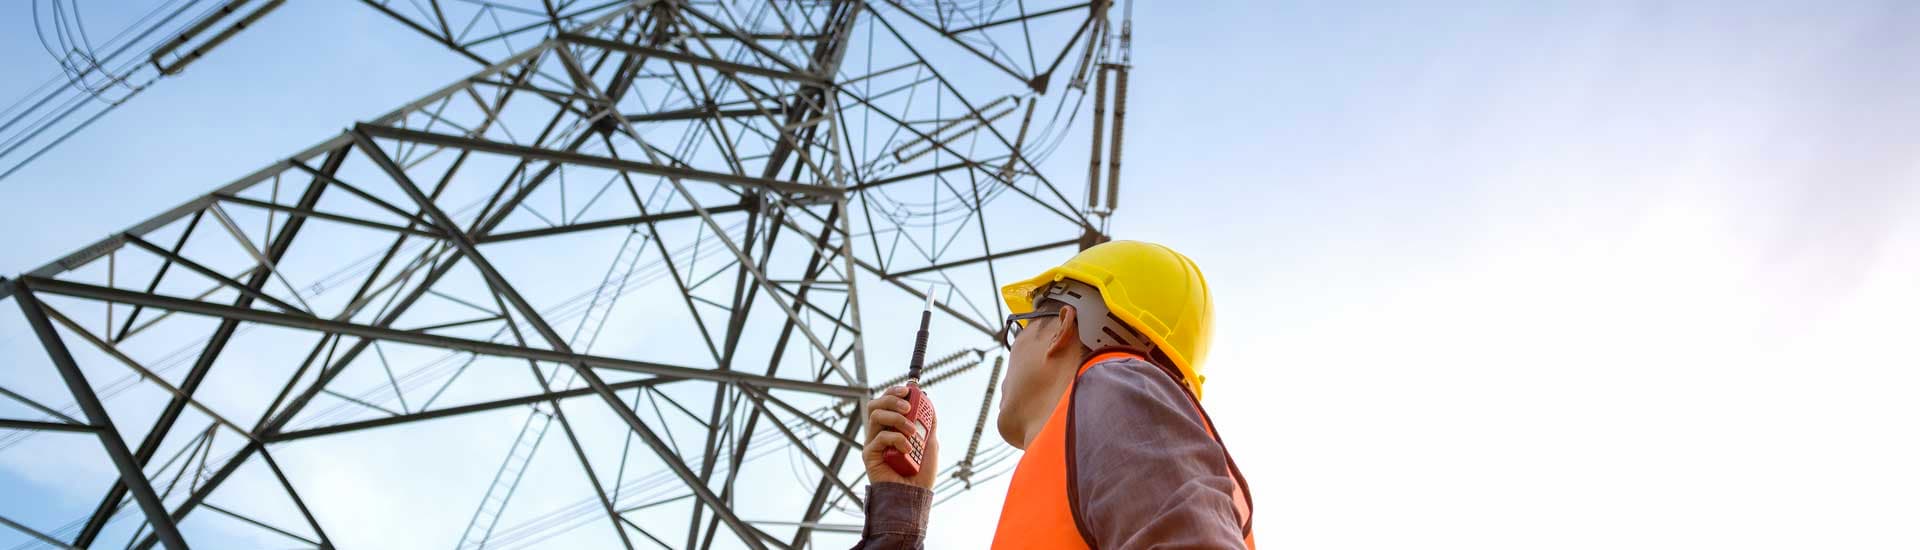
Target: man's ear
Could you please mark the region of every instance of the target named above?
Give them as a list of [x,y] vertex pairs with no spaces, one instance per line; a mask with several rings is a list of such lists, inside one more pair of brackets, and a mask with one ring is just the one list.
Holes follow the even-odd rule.
[[1054,325],[1059,328],[1054,333],[1048,347],[1047,354],[1051,356],[1058,354],[1078,354],[1079,345],[1076,309],[1070,305],[1063,305],[1060,309],[1060,313]]

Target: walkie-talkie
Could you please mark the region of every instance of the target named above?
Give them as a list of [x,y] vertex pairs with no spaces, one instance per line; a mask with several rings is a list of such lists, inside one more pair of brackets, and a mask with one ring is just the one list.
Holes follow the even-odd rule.
[[924,456],[925,443],[936,426],[935,412],[930,400],[918,385],[923,367],[933,300],[933,290],[929,287],[926,306],[922,313],[909,369],[908,390],[907,400],[909,404],[909,411],[905,414],[914,430],[907,437],[912,452],[903,453],[896,449],[889,448],[884,451],[883,458],[887,465],[897,473],[906,477],[912,477],[919,473]]

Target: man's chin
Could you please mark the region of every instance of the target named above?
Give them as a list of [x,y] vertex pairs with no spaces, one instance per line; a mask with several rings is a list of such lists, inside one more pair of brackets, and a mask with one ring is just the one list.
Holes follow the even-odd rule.
[[1001,418],[996,419],[996,427],[999,434],[1006,443],[1018,449],[1024,450],[1026,445],[1024,438],[1018,436],[1015,429],[1010,429],[1004,418],[1004,412]]

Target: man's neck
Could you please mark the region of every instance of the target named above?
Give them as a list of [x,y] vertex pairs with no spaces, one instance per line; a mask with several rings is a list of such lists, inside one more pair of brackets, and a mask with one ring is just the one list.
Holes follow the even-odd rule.
[[1045,381],[1043,389],[1039,395],[1049,396],[1045,407],[1037,410],[1027,420],[1025,430],[1025,440],[1021,448],[1027,448],[1038,435],[1050,419],[1078,372],[1081,363],[1077,358],[1065,357],[1049,357],[1043,369],[1050,375]]

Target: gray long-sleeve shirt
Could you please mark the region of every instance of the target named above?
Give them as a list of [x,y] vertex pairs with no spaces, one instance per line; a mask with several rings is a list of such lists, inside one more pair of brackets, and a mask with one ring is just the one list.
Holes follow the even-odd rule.
[[[1089,370],[1078,379],[1074,405],[1076,512],[1096,547],[1120,549],[1245,548],[1245,544],[1232,496],[1236,484],[1221,446],[1209,434],[1203,419],[1174,378],[1150,363],[1131,358],[1114,360]],[[906,484],[878,483],[868,486],[865,530],[854,550],[919,549],[924,541],[932,497],[931,491]]]

